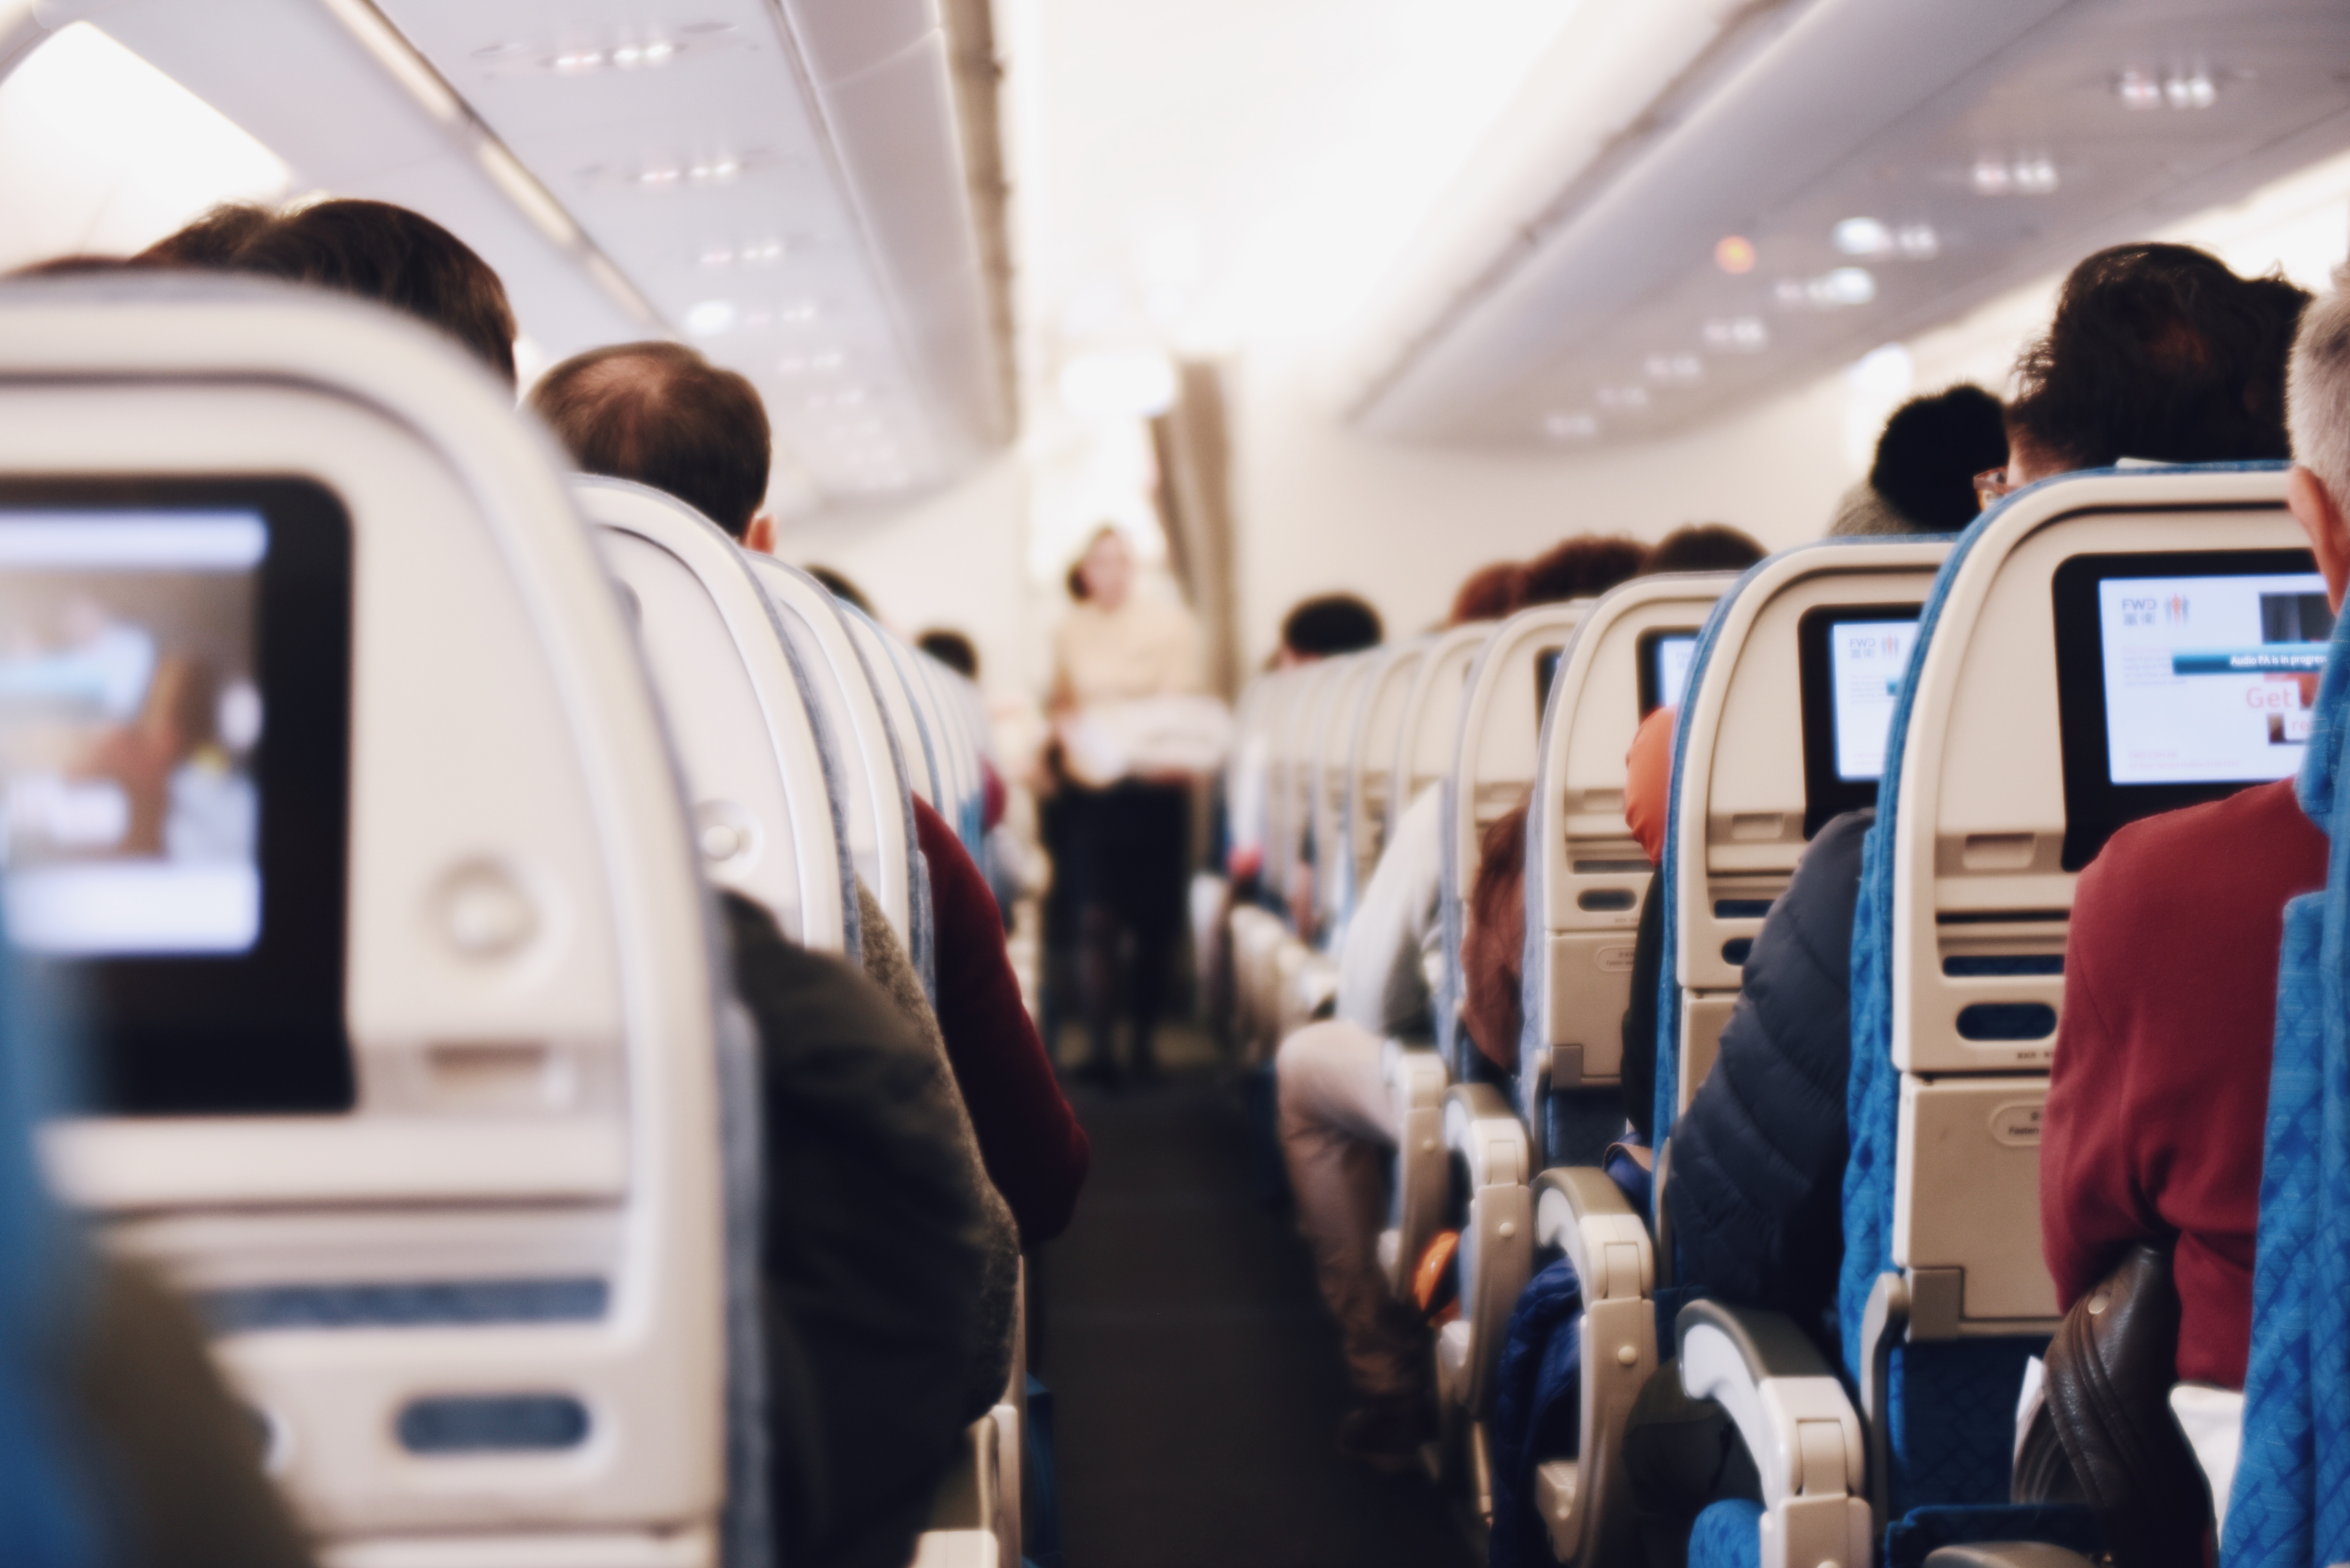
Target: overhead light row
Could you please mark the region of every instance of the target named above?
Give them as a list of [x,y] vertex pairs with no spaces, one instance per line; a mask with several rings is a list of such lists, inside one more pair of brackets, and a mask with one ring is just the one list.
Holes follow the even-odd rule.
[[729,300],[712,299],[697,303],[687,310],[682,322],[688,333],[696,337],[717,337],[740,327],[752,330],[765,329],[778,325],[797,327],[814,322],[824,313],[814,300],[800,300],[778,306],[761,306],[744,309]]
[[2151,72],[2131,69],[2121,72],[2115,81],[2114,91],[2125,108],[2137,112],[2159,109],[2202,109],[2213,107],[2219,95],[2218,85],[2207,68],[2198,67],[2173,71],[2159,77]]

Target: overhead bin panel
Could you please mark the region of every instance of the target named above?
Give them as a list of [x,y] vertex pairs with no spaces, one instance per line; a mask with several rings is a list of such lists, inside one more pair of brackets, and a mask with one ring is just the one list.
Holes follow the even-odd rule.
[[1552,171],[1547,202],[1494,222],[1482,273],[1390,298],[1381,349],[1355,387],[1352,414],[1368,431],[1412,440],[1565,447],[1660,435],[1723,413],[1949,319],[2009,288],[2350,147],[2350,92],[2337,68],[2350,54],[2350,10],[2294,0],[2248,0],[2220,7],[2185,0],[1982,0],[1960,7],[1918,0],[1813,0],[1771,12],[1769,26],[1736,26],[1596,155]]

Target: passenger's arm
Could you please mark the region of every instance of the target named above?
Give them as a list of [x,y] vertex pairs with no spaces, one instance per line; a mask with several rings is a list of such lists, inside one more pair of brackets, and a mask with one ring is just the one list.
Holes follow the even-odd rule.
[[737,993],[758,1026],[764,1130],[764,1231],[761,1260],[778,1515],[792,1525],[794,1563],[890,1565],[904,1563],[962,1438],[966,1383],[987,1259],[986,1220],[966,1164],[957,1112],[926,1044],[881,991],[843,964],[786,943],[763,909],[731,894],[722,899],[733,941]]
[[1686,1280],[1731,1300],[1806,1313],[1832,1299],[1841,1227],[1841,1186],[1848,1149],[1845,1106],[1849,1067],[1849,946],[1859,878],[1861,844],[1872,814],[1856,813],[1834,820],[1816,838],[1755,940],[1738,1004],[1724,1030],[1714,1066],[1673,1131],[1671,1179],[1665,1189]]
[[931,807],[916,798],[918,841],[929,866],[935,921],[937,965],[936,1010],[951,1065],[969,1112],[989,1178],[1012,1209],[1026,1246],[1047,1241],[1066,1228],[1089,1166],[1089,1143],[1060,1088],[1010,965],[998,909],[983,877],[954,834]]
[[2129,1135],[2129,1052],[2108,1008],[2105,952],[2126,912],[2116,906],[2116,871],[2121,864],[2109,856],[2093,862],[2078,881],[2068,937],[2064,998],[2043,1120],[2040,1161],[2043,1250],[2064,1311],[2098,1282],[2127,1243],[2164,1234],[2159,1218],[2140,1187]]

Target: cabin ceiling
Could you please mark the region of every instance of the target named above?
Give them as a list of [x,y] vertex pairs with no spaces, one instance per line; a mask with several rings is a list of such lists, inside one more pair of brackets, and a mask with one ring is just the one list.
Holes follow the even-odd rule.
[[1348,390],[1348,411],[1367,432],[1418,441],[1498,447],[1570,449],[1660,436],[1710,420],[1954,317],[2006,289],[2065,267],[2097,246],[2138,236],[2350,146],[2350,8],[2332,0],[1811,0],[1768,8],[1764,25],[1726,28],[1715,49],[1585,168],[1563,171],[1546,202],[1495,235],[1482,271],[1448,296],[1430,301]]
[[986,38],[958,37],[949,20],[985,29],[986,8],[930,0],[114,0],[44,4],[37,15],[51,28],[86,17],[199,95],[292,165],[295,188],[401,202],[437,218],[474,245],[505,276],[527,333],[551,359],[598,343],[675,336],[750,379],[766,401],[777,444],[776,501],[788,510],[886,499],[954,479],[1012,435],[1013,408],[1000,220],[1001,184],[975,183],[961,147],[966,122],[993,130],[993,76]]

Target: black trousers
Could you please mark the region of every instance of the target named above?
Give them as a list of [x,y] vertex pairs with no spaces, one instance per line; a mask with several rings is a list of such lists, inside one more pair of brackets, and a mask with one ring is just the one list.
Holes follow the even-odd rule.
[[1129,1017],[1131,1064],[1143,1072],[1153,1066],[1152,1036],[1161,1010],[1176,942],[1183,927],[1190,812],[1187,788],[1128,780],[1105,790],[1073,789],[1065,793],[1068,856],[1064,873],[1072,879],[1077,917],[1078,986],[1096,1071],[1114,1072],[1116,1022],[1121,1010]]
[[1667,1358],[1643,1386],[1627,1420],[1623,1444],[1624,1460],[1647,1568],[1684,1568],[1695,1519],[1712,1501],[1735,1499],[1761,1501],[1759,1474],[1731,1419],[1714,1400],[1690,1400],[1681,1388],[1677,1358]]

